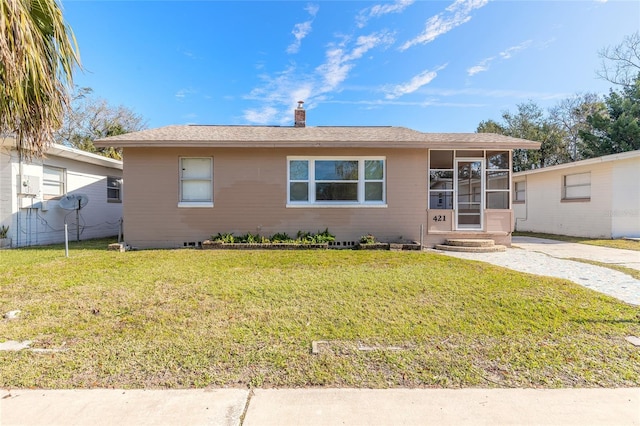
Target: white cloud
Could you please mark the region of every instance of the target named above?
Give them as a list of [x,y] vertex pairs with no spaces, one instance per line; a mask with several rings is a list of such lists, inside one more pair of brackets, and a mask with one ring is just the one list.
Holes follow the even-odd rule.
[[266,106],[260,109],[250,109],[244,111],[243,116],[247,121],[258,124],[267,124],[272,123],[274,119],[278,114],[278,110],[270,106]]
[[347,78],[350,71],[355,66],[354,61],[361,58],[363,55],[375,47],[389,45],[393,42],[393,36],[387,32],[382,32],[358,37],[356,40],[355,45],[351,51],[345,50],[344,42],[341,46],[329,48],[326,53],[327,61],[315,69],[324,83],[319,92],[322,93],[333,90]]
[[430,83],[433,79],[437,77],[437,72],[445,68],[448,65],[444,65],[439,67],[434,70],[426,70],[415,76],[409,81],[405,83],[397,85],[388,90],[387,91],[386,99],[394,99],[404,95],[412,93],[424,86]]
[[175,95],[175,98],[180,101],[184,100],[187,96],[197,93],[195,90],[191,89],[181,89],[177,91]]
[[498,54],[498,57],[495,56],[484,59],[474,66],[467,69],[468,76],[470,77],[482,72],[488,71],[490,63],[499,57],[500,59],[504,60],[511,59],[514,54],[531,46],[532,42],[531,40],[528,40],[519,44],[508,48]]
[[[291,112],[297,101],[302,99],[306,102],[310,99],[314,84],[313,80],[308,76],[302,75],[294,65],[291,65],[283,71],[274,76],[268,75],[262,75],[263,84],[259,87],[255,88],[244,99],[253,100],[263,104],[261,108],[245,110],[243,115],[244,119],[250,122],[258,124],[266,124],[270,123],[285,124],[292,122],[293,116]],[[307,104],[308,108],[313,106]]]
[[487,71],[489,68],[490,63],[496,58],[494,57],[488,57],[490,58],[486,58],[481,61],[476,65],[468,69],[467,70],[468,76],[472,76],[478,73]]
[[514,54],[529,47],[533,41],[529,40],[528,40],[518,45],[510,47],[502,52],[499,53],[500,57],[504,59],[510,59],[512,56]]
[[393,43],[394,39],[391,33],[382,31],[354,38],[344,37],[338,42],[330,44],[326,49],[324,62],[314,68],[310,74],[298,68],[295,64],[291,64],[284,70],[276,74],[264,74],[260,76],[262,84],[251,91],[245,98],[260,103],[262,107],[246,110],[243,115],[244,119],[250,122],[258,124],[275,123],[284,124],[291,123],[293,118],[292,110],[299,100],[304,100],[306,109],[313,109],[317,101],[324,101],[328,93],[339,90],[341,84],[348,78],[350,73],[360,60],[373,49],[380,47],[387,47]]
[[288,46],[286,52],[290,54],[298,53],[303,39],[308,35],[311,30],[312,21],[305,21],[307,22],[299,23],[295,24],[294,28],[292,32],[295,38],[294,42]]
[[319,11],[319,5],[311,3],[308,3],[304,10],[308,12],[310,16],[314,17],[316,16],[318,11]]
[[426,23],[425,30],[420,34],[414,38],[404,43],[399,49],[403,51],[417,44],[425,44],[434,40],[438,37],[467,22],[471,19],[470,13],[474,10],[485,6],[489,0],[457,0],[445,9],[445,11],[428,19]]
[[311,32],[312,28],[313,19],[316,15],[319,9],[319,5],[309,4],[304,8],[310,15],[312,19],[301,23],[296,23],[292,32],[294,36],[295,40],[287,47],[286,52],[290,54],[294,54],[298,52],[301,46],[302,40]]
[[397,0],[392,3],[386,3],[372,6],[372,7],[361,10],[356,18],[356,22],[359,28],[364,27],[369,19],[392,13],[399,13],[415,2],[415,0]]
[[465,96],[478,96],[490,98],[509,98],[522,99],[545,100],[563,99],[571,95],[570,93],[554,92],[543,92],[523,91],[513,90],[491,89],[479,89],[475,88],[455,89],[439,89],[425,88],[423,93],[430,95],[446,97]]

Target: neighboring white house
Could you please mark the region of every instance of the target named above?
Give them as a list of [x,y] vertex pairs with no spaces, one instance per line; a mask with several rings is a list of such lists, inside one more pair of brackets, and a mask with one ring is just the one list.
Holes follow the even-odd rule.
[[[70,241],[75,241],[78,236],[81,240],[118,235],[120,229],[122,214],[122,162],[87,152],[55,144],[47,150],[44,158],[35,158],[30,161],[23,160],[18,154],[13,137],[0,135],[0,227],[9,226],[8,234],[12,247],[42,245],[64,242],[64,226],[67,222]],[[85,195],[88,199],[88,203],[78,210],[61,208],[60,203],[65,197],[80,195]]]
[[637,150],[538,169],[513,173],[513,206],[515,221],[515,230],[595,238],[620,238],[627,237],[640,238],[640,150]]

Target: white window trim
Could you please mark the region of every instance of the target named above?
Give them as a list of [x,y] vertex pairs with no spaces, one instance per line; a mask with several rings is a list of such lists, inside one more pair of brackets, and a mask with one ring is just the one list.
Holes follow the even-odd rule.
[[[44,199],[52,199],[64,196],[67,192],[67,169],[62,167],[52,166],[53,165],[43,164],[43,171],[42,188],[43,186],[42,194]],[[44,178],[45,174],[45,169],[57,170],[61,172],[61,181],[55,181],[48,179]],[[48,182],[52,182],[57,184],[61,186],[61,193],[57,194],[47,193],[44,189]]]
[[181,201],[178,203],[178,207],[183,208],[210,208],[214,206],[213,202],[189,202]]
[[[187,157],[179,157],[178,165],[179,177],[179,190],[178,197],[179,197],[177,206],[180,208],[211,208],[214,206],[213,197],[213,157],[196,157],[191,156]],[[182,201],[182,183],[184,180],[182,176],[182,161],[185,159],[208,159],[210,162],[210,167],[209,180],[211,187],[211,201]]]
[[[513,203],[522,203],[526,202],[526,197],[527,187],[526,189],[527,184],[526,180],[519,180],[521,181],[517,181],[513,182]],[[520,185],[521,184],[525,186],[521,189],[518,189],[518,185]],[[522,195],[522,198],[519,198],[519,195]]]
[[[562,176],[562,195],[561,202],[570,202],[574,201],[583,202],[587,202],[591,200],[591,171],[586,171],[588,172],[583,172],[567,174]],[[577,196],[567,197],[566,193],[568,188],[581,188],[579,187],[589,188],[589,196]],[[589,183],[584,183],[567,185],[567,177],[574,177],[580,175],[587,175],[589,179]]]
[[[387,159],[383,156],[288,156],[286,164],[287,172],[287,180],[286,203],[286,208],[306,208],[310,207],[317,208],[384,208],[388,207],[386,202],[387,196]],[[359,201],[315,201],[315,160],[341,161],[358,161],[358,166],[357,197]],[[308,180],[304,181],[300,180],[296,180],[292,181],[290,175],[290,161],[308,161]],[[365,201],[365,182],[382,182],[383,186],[383,201]],[[308,201],[290,201],[290,188],[292,182],[308,182]],[[365,180],[365,171],[364,162],[371,161],[383,161],[383,179]],[[337,182],[356,182],[354,181],[334,181]],[[319,182],[333,182],[323,180]]]
[[[107,201],[110,202],[122,202],[122,179],[121,177],[111,176],[107,176]],[[118,182],[118,186],[117,188],[113,188],[108,185],[110,179],[116,180]],[[109,190],[116,190],[117,189],[118,198],[109,197]]]

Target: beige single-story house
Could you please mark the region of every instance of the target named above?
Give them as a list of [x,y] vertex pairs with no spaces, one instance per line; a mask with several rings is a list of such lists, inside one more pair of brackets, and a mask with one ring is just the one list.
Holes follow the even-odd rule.
[[594,238],[618,238],[627,237],[640,238],[640,150],[637,150],[538,169],[513,173],[513,204],[516,230]]
[[485,133],[461,134],[424,133],[403,127],[342,127],[306,126],[305,111],[300,105],[295,111],[295,126],[174,125],[116,136],[97,141],[96,146],[123,147],[124,173],[127,189],[124,199],[124,232],[126,244],[141,248],[168,248],[194,246],[218,233],[244,234],[249,232],[267,236],[280,232],[296,235],[297,231],[322,231],[326,228],[336,236],[336,247],[350,247],[357,243],[362,235],[371,234],[383,242],[418,242],[430,247],[452,237],[491,238],[500,244],[509,244],[513,227],[510,193],[512,150],[517,148],[538,149],[538,142]]
[[[8,227],[9,247],[19,247],[60,243],[65,241],[65,226],[66,222],[69,241],[115,236],[121,231],[123,185],[122,184],[123,162],[58,144],[50,146],[42,158],[25,159],[17,152],[15,138],[10,135],[0,136],[0,227]],[[77,196],[82,198],[81,208],[77,213],[73,206],[64,206],[63,199]]]

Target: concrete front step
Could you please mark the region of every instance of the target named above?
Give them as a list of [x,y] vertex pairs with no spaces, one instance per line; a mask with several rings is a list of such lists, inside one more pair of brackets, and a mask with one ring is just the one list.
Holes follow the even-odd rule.
[[456,252],[479,253],[502,252],[506,251],[506,246],[501,245],[483,246],[459,246],[453,245],[441,244],[435,246],[435,249],[446,251]]
[[468,238],[464,239],[457,238],[455,239],[447,239],[444,245],[452,246],[475,247],[493,247],[495,243],[493,239],[472,239]]

